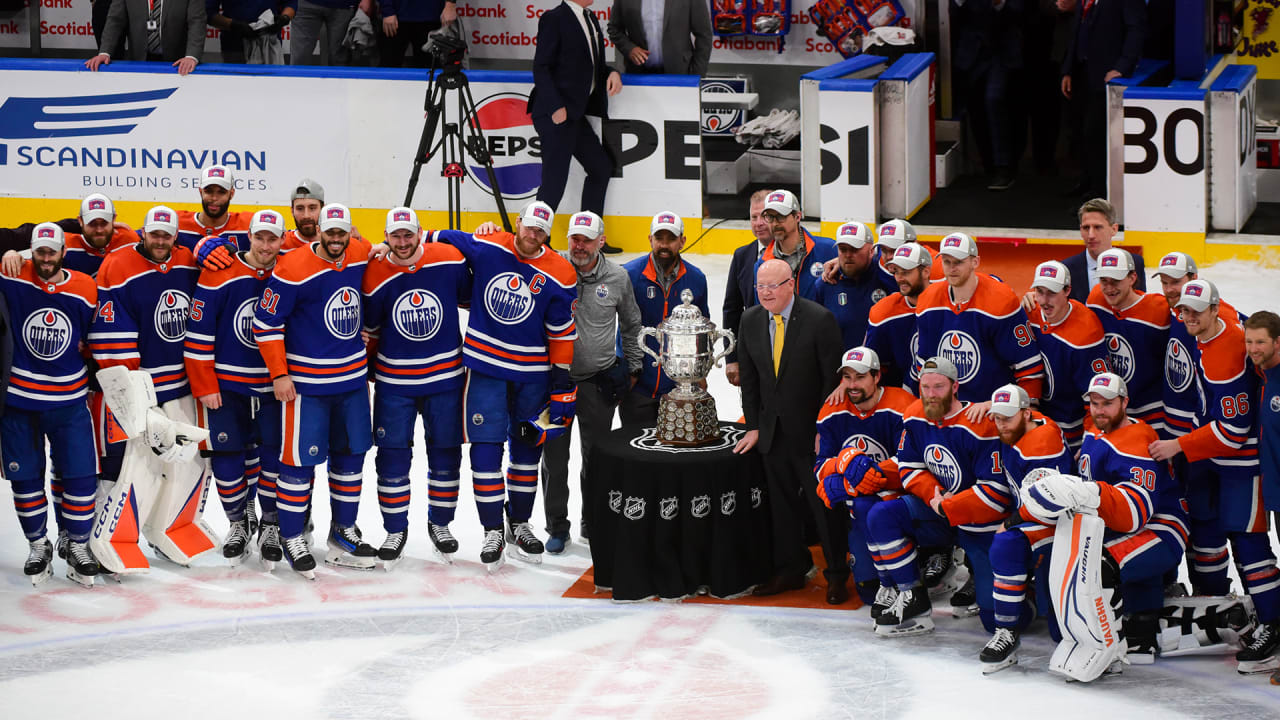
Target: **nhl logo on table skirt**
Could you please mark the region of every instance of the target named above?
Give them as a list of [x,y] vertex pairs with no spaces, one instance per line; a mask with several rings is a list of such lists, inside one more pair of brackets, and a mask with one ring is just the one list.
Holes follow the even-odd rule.
[[612,490],[608,492],[608,502],[610,510],[616,513],[621,512],[622,502],[622,494],[620,491]]
[[675,496],[660,499],[660,517],[664,520],[672,520],[677,516],[679,507],[679,498]]
[[627,496],[623,513],[624,517],[630,520],[638,520],[644,517],[646,506],[646,499],[632,496]]
[[693,517],[701,519],[707,517],[710,512],[710,497],[707,495],[699,495],[692,498],[691,503],[690,511]]
[[751,505],[753,509],[759,508],[762,502],[763,492],[761,488],[757,487],[754,487],[750,489]]
[[727,517],[732,515],[736,508],[736,491],[727,491],[720,496],[720,506],[721,514]]

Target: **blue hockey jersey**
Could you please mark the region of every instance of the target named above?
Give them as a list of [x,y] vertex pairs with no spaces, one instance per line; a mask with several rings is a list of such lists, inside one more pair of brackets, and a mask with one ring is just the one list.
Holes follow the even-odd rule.
[[272,392],[272,382],[253,333],[255,310],[271,275],[271,269],[258,269],[246,262],[241,252],[227,269],[203,271],[194,294],[184,349],[184,358],[193,394],[199,397],[223,391],[228,391],[249,395]]
[[6,406],[27,410],[47,410],[85,402],[89,383],[80,346],[88,334],[97,306],[97,289],[92,279],[80,272],[64,269],[62,276],[46,281],[36,276],[33,263],[26,260],[17,278],[0,275],[0,291],[8,308],[14,343],[9,382],[6,392]]
[[1107,345],[1109,368],[1126,382],[1129,395],[1129,416],[1141,419],[1159,432],[1164,426],[1163,402],[1164,358],[1169,338],[1170,316],[1166,299],[1159,293],[1139,293],[1139,299],[1127,308],[1113,309],[1106,301],[1099,286],[1094,287],[1089,296],[1088,305],[1102,323]]
[[1139,531],[1150,524],[1161,526],[1157,529],[1180,535],[1184,542],[1187,536],[1186,513],[1176,484],[1169,472],[1167,463],[1153,461],[1148,450],[1150,443],[1158,439],[1155,430],[1139,419],[1105,433],[1099,432],[1089,421],[1078,459],[1079,474],[1082,479],[1103,484],[1098,514],[1107,525],[1107,540]]
[[899,386],[914,394],[918,391],[918,377],[915,373],[914,363],[917,350],[916,310],[900,292],[895,292],[873,305],[870,310],[865,345],[877,353],[881,361],[881,386]]
[[1045,379],[1039,410],[1058,425],[1071,448],[1078,448],[1083,437],[1087,402],[1084,396],[1091,379],[1094,375],[1108,371],[1106,346],[1101,321],[1079,301],[1071,300],[1066,316],[1056,324],[1047,324],[1038,306],[1029,313],[1029,321],[1035,334],[1045,367]]
[[1047,468],[1063,474],[1070,474],[1074,467],[1074,460],[1060,429],[1053,420],[1038,412],[1033,412],[1031,423],[1022,437],[1013,445],[1001,444],[1000,459],[1015,507],[1019,504],[1019,492],[1028,474],[1037,469]]
[[1002,520],[1013,506],[1014,501],[1007,485],[1000,459],[1001,442],[994,424],[988,417],[974,423],[966,418],[967,405],[936,424],[925,418],[921,402],[915,401],[905,413],[902,436],[897,453],[897,461],[904,489],[928,503],[937,491],[946,496],[942,506],[952,524],[970,532],[993,533],[1000,529]]
[[900,388],[888,387],[882,389],[882,394],[874,409],[864,414],[846,397],[840,404],[835,406],[824,404],[820,409],[817,423],[818,449],[815,467],[819,467],[828,459],[835,456],[845,447],[855,447],[878,464],[893,457],[901,439],[904,413],[915,401],[914,397]]

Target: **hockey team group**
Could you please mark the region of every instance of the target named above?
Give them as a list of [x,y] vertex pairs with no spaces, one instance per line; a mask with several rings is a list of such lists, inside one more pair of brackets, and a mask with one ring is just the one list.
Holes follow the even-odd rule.
[[[446,561],[460,548],[449,528],[459,499],[462,445],[469,445],[472,489],[482,527],[480,559],[492,572],[508,551],[536,563],[545,549],[530,525],[544,441],[573,422],[577,388],[571,376],[579,279],[572,263],[547,246],[554,211],[538,201],[522,209],[514,232],[423,231],[413,210],[401,206],[386,213],[385,242],[374,245],[355,232],[348,207],[326,201],[317,182],[301,180],[291,198],[292,230],[281,212],[232,213],[233,171],[214,165],[201,170],[199,213],[152,207],[138,232],[119,222],[110,199],[94,193],[81,202],[78,234],[48,222],[34,226],[29,251],[4,255],[0,291],[11,322],[12,360],[0,430],[0,455],[30,552],[24,571],[38,585],[50,577],[55,551],[72,580],[91,587],[97,574],[146,571],[140,540],[178,565],[217,548],[234,563],[256,551],[270,570],[279,561],[313,580],[311,504],[316,465],[327,465],[332,520],[325,539],[327,563],[361,569],[395,565],[406,545],[415,423],[421,416],[427,460],[428,535]],[[816,495],[829,507],[848,507],[847,562],[880,636],[895,637],[933,631],[932,600],[949,591],[957,615],[976,614],[992,637],[979,654],[986,673],[1014,664],[1022,633],[1042,613],[1058,646],[1050,668],[1082,681],[1163,655],[1220,651],[1237,645],[1241,673],[1280,668],[1280,583],[1266,509],[1280,507],[1259,466],[1259,433],[1280,432],[1280,383],[1266,383],[1280,360],[1280,317],[1265,310],[1243,319],[1182,252],[1165,255],[1154,272],[1164,292],[1143,293],[1133,256],[1118,247],[1099,254],[1087,303],[1070,299],[1073,277],[1062,262],[1041,263],[1025,296],[979,269],[978,244],[960,231],[943,237],[935,258],[901,219],[873,229],[851,221],[831,240],[804,231],[795,195],[778,190],[752,203],[802,242],[768,257],[790,263],[800,297],[850,309],[848,290],[867,297],[863,331],[846,335],[838,385],[817,419]],[[356,526],[365,454],[376,445],[377,499],[387,535],[375,549]],[[201,518],[210,476],[231,526],[221,540]],[[598,216],[579,212],[569,226],[601,234]],[[1245,595],[1233,596],[1227,567],[1234,561]],[[57,546],[47,538],[50,496],[57,525]],[[1190,592],[1176,582],[1185,556]],[[1111,217],[1105,202],[1080,212]]]

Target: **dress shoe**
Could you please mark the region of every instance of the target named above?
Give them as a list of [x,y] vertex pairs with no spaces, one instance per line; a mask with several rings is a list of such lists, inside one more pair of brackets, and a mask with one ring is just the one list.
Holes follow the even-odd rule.
[[622,249],[616,247],[611,245],[606,242],[601,248],[601,252],[608,254],[618,254],[622,252]]
[[763,584],[758,586],[753,590],[752,594],[758,597],[774,595],[793,590],[803,589],[807,583],[803,576],[775,576]]
[[829,584],[826,595],[826,601],[828,605],[840,605],[849,600],[850,596],[847,583],[842,581],[836,584]]

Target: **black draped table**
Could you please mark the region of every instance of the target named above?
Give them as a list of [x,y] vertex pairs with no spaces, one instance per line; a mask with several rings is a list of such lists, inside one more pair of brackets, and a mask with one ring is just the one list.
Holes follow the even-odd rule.
[[770,526],[767,487],[758,453],[734,455],[731,448],[744,433],[742,425],[721,423],[719,442],[701,448],[674,448],[658,443],[653,429],[623,428],[612,432],[593,449],[587,468],[590,542],[596,588],[611,591],[615,600],[630,601],[652,598],[678,599],[704,592],[716,597],[736,597],[768,579],[771,568],[769,540]]

